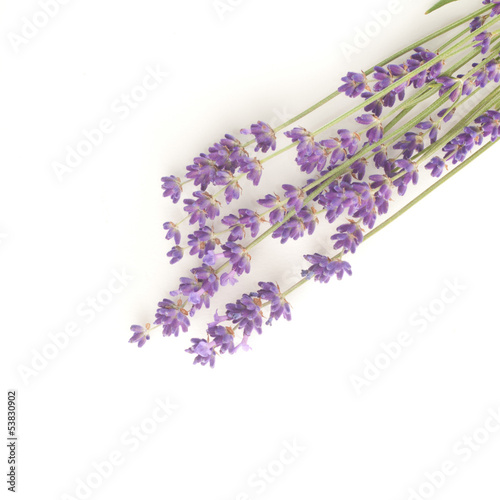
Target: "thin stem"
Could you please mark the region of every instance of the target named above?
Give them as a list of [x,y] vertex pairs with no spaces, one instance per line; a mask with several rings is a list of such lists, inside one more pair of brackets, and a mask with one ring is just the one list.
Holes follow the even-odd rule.
[[[484,146],[483,146],[467,159],[444,176],[412,200],[390,217],[373,229],[364,236],[363,242],[365,242],[397,219],[421,201],[440,186],[453,177],[490,148],[493,146],[494,142],[490,142]],[[282,294],[284,297],[289,295],[310,280],[303,278],[288,289]],[[270,302],[266,302],[262,307],[270,306]],[[339,258],[341,254],[338,254],[331,259]]]

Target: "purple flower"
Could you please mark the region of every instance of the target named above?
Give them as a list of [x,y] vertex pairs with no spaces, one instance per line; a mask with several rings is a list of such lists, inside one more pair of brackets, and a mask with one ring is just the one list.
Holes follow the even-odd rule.
[[378,142],[382,139],[384,133],[384,129],[381,121],[377,115],[371,114],[365,114],[356,118],[357,122],[363,125],[369,125],[373,124],[374,126],[368,130],[366,134],[370,144],[374,144]]
[[322,283],[328,283],[333,276],[336,276],[338,280],[341,280],[345,274],[352,275],[352,272],[350,264],[340,259],[332,259],[317,253],[310,255],[305,255],[304,258],[312,265],[306,270],[302,271],[302,276],[308,279],[313,279]]
[[285,192],[285,196],[287,199],[286,205],[285,205],[287,209],[295,208],[296,212],[300,211],[303,205],[306,194],[301,188],[298,188],[288,184],[285,184],[282,186]]
[[477,16],[471,21],[470,25],[470,29],[471,33],[478,30],[479,29],[483,26],[487,18],[487,16]]
[[185,351],[191,354],[196,354],[193,364],[200,364],[203,366],[209,364],[212,369],[215,365],[216,353],[215,349],[216,345],[216,341],[208,342],[205,340],[196,338],[192,338],[191,341],[193,345]]
[[500,0],[483,0],[483,4],[487,5],[488,4],[493,4],[494,6],[490,15],[490,17],[493,17],[500,14]]
[[477,118],[474,122],[481,125],[483,130],[484,136],[485,137],[491,136],[491,141],[494,142],[499,135],[500,127],[500,112],[492,110],[490,110],[483,115]]
[[241,299],[237,300],[236,303],[229,303],[226,307],[226,315],[238,328],[243,330],[245,336],[250,336],[253,331],[257,331],[258,335],[262,333],[262,313],[261,309],[262,305],[261,299],[254,294],[244,294]]
[[[384,98],[379,98],[365,106],[364,110],[368,113],[372,113],[379,117],[381,116],[383,111],[384,105]],[[370,92],[364,92],[360,95],[365,99],[369,99],[375,95],[374,93]]]
[[285,131],[284,135],[292,140],[292,142],[299,142],[299,145],[297,146],[297,150],[299,154],[311,155],[313,151],[315,143],[313,135],[305,129],[300,127],[296,127],[290,131]]
[[336,241],[333,248],[337,250],[342,248],[344,252],[349,252],[354,253],[359,245],[363,240],[363,233],[358,223],[351,221],[347,224],[343,224],[337,228],[338,233],[332,236],[331,240]]
[[290,305],[283,295],[282,295],[278,285],[270,282],[259,282],[260,289],[257,293],[261,300],[270,302],[271,308],[269,319],[266,323],[267,325],[271,325],[273,320],[278,320],[283,316],[287,321],[291,321],[291,312]]
[[452,163],[455,164],[463,161],[466,157],[469,152],[473,149],[474,145],[474,140],[470,135],[466,133],[462,133],[448,143],[442,150],[446,153],[443,160],[452,160]]
[[250,273],[250,266],[251,256],[247,253],[246,248],[236,243],[232,242],[228,242],[222,246],[223,254],[225,258],[229,260],[232,265],[232,270],[235,271],[238,276],[242,275],[244,273]]
[[[442,85],[439,91],[439,96],[442,96],[448,92],[455,86],[457,87],[450,93],[449,99],[453,102],[457,101],[460,96],[462,91],[461,92],[462,83],[460,79],[444,76],[436,79],[436,81]],[[461,85],[457,85],[458,82]]]
[[172,222],[168,222],[164,223],[163,228],[167,231],[166,238],[167,240],[174,239],[174,241],[178,246],[180,244],[181,238],[181,233],[177,225]]
[[358,151],[361,138],[358,133],[350,131],[346,129],[339,129],[338,132],[340,139],[342,147],[347,151],[350,156],[354,155]]
[[438,157],[434,157],[425,167],[427,169],[431,171],[431,176],[434,177],[440,177],[442,174],[445,167],[445,163],[442,159]]
[[168,176],[161,179],[162,183],[162,187],[164,191],[163,194],[164,197],[170,197],[175,205],[181,199],[182,190],[182,186],[181,179],[177,177],[173,176]]
[[339,87],[338,91],[345,94],[349,97],[354,98],[360,96],[365,89],[368,89],[368,84],[365,73],[359,73],[349,72],[346,76],[341,79],[345,83]]
[[240,186],[237,181],[231,181],[227,186],[224,192],[225,199],[227,204],[229,205],[233,200],[237,200],[241,197],[240,196],[242,190]]
[[252,181],[254,186],[256,186],[259,184],[263,171],[263,167],[260,161],[256,158],[243,158],[240,167],[241,172],[246,173],[248,179]]
[[396,160],[395,163],[395,167],[401,170],[402,176],[397,178],[393,182],[394,186],[398,187],[398,193],[400,196],[404,196],[406,192],[408,186],[412,181],[415,186],[418,182],[419,177],[418,170],[418,166],[416,163],[409,160]]
[[405,139],[397,143],[393,146],[395,150],[401,150],[403,153],[403,158],[410,159],[416,153],[420,153],[424,148],[424,142],[423,135],[420,133],[409,132],[405,134]]
[[175,264],[181,260],[182,260],[184,253],[184,249],[179,246],[175,246],[167,253],[167,257],[171,258],[170,263],[171,265]]
[[213,297],[219,288],[219,278],[211,266],[204,264],[203,266],[190,270],[193,276],[189,278],[185,277],[181,278],[180,285],[178,290],[170,293],[173,297],[181,295],[187,298],[188,302],[193,305],[189,315],[193,316],[195,312],[203,307],[210,308],[210,297]]
[[250,130],[241,130],[241,134],[247,135],[251,134],[255,137],[257,144],[255,151],[262,150],[263,153],[267,153],[271,149],[274,151],[276,148],[276,137],[273,129],[267,124],[261,121],[258,121],[257,124],[253,124]]
[[184,200],[185,205],[184,209],[190,216],[189,224],[193,224],[199,222],[200,227],[205,225],[207,218],[213,220],[219,215],[220,211],[219,209],[220,203],[208,193],[204,191],[195,191],[192,195],[196,198]]
[[354,175],[355,175],[357,179],[361,180],[364,177],[366,169],[368,162],[366,158],[361,158],[357,160],[351,165],[351,170]]
[[417,125],[416,127],[421,130],[429,130],[429,136],[431,144],[435,143],[437,141],[439,130],[440,132],[441,126],[441,121],[434,122],[431,118],[429,121],[422,122],[418,124]]
[[130,338],[129,343],[137,343],[139,348],[140,348],[145,344],[147,340],[150,340],[149,325],[146,325],[146,328],[136,325],[134,325],[130,328],[134,335]]
[[228,351],[232,354],[234,350],[234,333],[231,327],[215,326],[209,326],[207,331],[208,335],[214,339],[215,344],[219,349],[219,353],[223,354]]
[[196,231],[192,234],[188,235],[188,246],[191,247],[190,251],[190,255],[195,255],[197,254],[200,259],[204,257],[209,251],[213,251],[220,243],[220,241],[215,235],[212,228],[206,226]]
[[201,154],[200,156],[194,159],[193,165],[189,165],[187,168],[188,173],[186,175],[187,178],[194,181],[195,186],[200,186],[201,190],[205,191],[209,185],[214,183],[219,170],[215,161],[211,160],[206,154]]
[[173,335],[177,337],[181,328],[183,332],[187,332],[190,324],[186,311],[182,307],[182,302],[180,301],[176,304],[169,299],[165,299],[158,304],[158,308],[156,314],[156,318],[155,325],[161,325],[163,329],[163,336],[169,336]]

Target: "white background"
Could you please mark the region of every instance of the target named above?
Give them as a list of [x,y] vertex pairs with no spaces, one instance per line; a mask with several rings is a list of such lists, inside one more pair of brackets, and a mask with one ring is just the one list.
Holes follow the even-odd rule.
[[[328,1],[324,0],[244,0],[219,15],[211,0],[69,1],[40,32],[16,51],[11,39],[40,9],[36,0],[1,1],[1,81],[0,284],[2,320],[2,435],[6,433],[6,390],[18,389],[18,499],[78,498],[75,489],[111,454],[120,452],[124,459],[89,497],[99,499],[124,498],[221,500],[331,498],[408,499],[445,460],[454,462],[457,470],[432,497],[443,499],[499,498],[500,433],[491,432],[488,441],[468,458],[457,442],[478,430],[500,406],[498,348],[498,283],[500,276],[496,233],[498,210],[496,190],[500,177],[495,148],[361,248],[351,261],[355,275],[341,283],[309,284],[291,297],[294,321],[278,323],[252,339],[253,351],[219,359],[215,370],[194,366],[185,351],[191,337],[202,333],[202,322],[194,322],[192,334],[169,340],[156,335],[142,351],[127,343],[130,325],[153,320],[156,306],[191,265],[186,261],[171,269],[165,255],[171,245],[164,240],[163,221],[179,218],[182,209],[163,199],[159,179],[166,174],[180,175],[191,159],[227,132],[233,133],[259,119],[276,123],[332,92],[347,70],[359,70],[480,6],[479,1],[463,0],[424,19],[423,13],[434,1],[403,1],[382,32],[371,37],[367,47],[348,59],[341,48],[388,6],[387,0]],[[326,250],[323,243],[309,239],[283,247],[271,240],[255,251],[253,275],[215,302],[218,306],[256,288],[258,279],[275,280],[289,286],[303,266],[302,251]],[[105,117],[113,121],[115,129],[79,166],[59,180],[52,167]],[[407,331],[414,342],[359,394],[353,386],[352,375],[362,376],[366,361],[382,353],[381,343],[389,343]],[[115,101],[141,83],[148,69],[158,67],[170,74],[126,118],[115,111]],[[178,408],[133,451],[122,437],[154,415],[157,398],[169,398]],[[72,321],[81,332],[35,375],[23,378],[20,372]],[[275,190],[281,183],[298,178],[292,154],[266,167],[263,185],[257,191],[247,187],[248,199]],[[410,319],[441,296],[448,280],[466,288],[431,321],[420,322],[422,334]],[[134,277],[92,318],[85,303],[107,287],[114,271]],[[300,123],[315,128],[342,108],[341,102]],[[271,466],[273,483],[255,482],[255,474]],[[301,449],[293,461],[283,451],[285,441]],[[7,449],[2,446],[1,470],[6,471]],[[280,467],[280,455],[292,462]]]

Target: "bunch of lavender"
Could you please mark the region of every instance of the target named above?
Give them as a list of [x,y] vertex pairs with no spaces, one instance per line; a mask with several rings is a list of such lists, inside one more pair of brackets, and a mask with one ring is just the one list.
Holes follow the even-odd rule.
[[[332,255],[315,253],[304,256],[306,264],[295,285],[283,292],[277,283],[259,280],[257,289],[226,305],[223,315],[216,312],[204,335],[193,338],[187,352],[194,355],[194,363],[213,366],[218,355],[249,350],[249,339],[253,333],[261,334],[263,325],[282,318],[292,319],[288,295],[311,280],[324,283],[353,274],[346,258],[367,240],[490,147],[500,133],[500,43],[499,30],[500,0],[485,0],[482,8],[399,52],[365,72],[348,72],[337,91],[291,120],[274,129],[261,120],[240,132],[250,140],[227,135],[193,160],[182,177],[170,176],[162,178],[164,196],[176,203],[182,202],[186,217],[179,222],[165,222],[166,238],[175,244],[167,255],[172,265],[181,261],[187,252],[199,262],[168,297],[159,302],[153,326],[132,326],[132,342],[141,347],[149,340],[154,329],[160,328],[166,337],[188,332],[191,318],[201,309],[211,307],[211,300],[221,288],[231,286],[251,271],[251,253],[268,235],[284,244],[314,233],[318,224],[333,224],[331,235]],[[296,151],[296,164],[305,177],[300,185],[283,182],[281,195],[268,194],[250,206],[235,208],[223,215],[223,206],[236,205],[243,188],[260,185],[266,163],[293,147]],[[339,95],[345,95],[357,104],[352,109],[313,132],[301,127],[296,123]],[[394,197],[404,197],[410,185],[416,185],[424,172],[439,181],[387,218]],[[282,131],[291,144],[277,152],[277,137]],[[458,29],[457,33],[432,49],[428,45]],[[359,126],[355,130],[346,128],[343,122],[352,117]],[[181,229],[185,226],[187,230],[185,239]]]

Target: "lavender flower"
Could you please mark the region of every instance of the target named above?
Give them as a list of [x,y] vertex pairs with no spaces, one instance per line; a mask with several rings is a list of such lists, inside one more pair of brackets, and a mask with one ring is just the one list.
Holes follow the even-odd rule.
[[243,158],[240,167],[241,172],[246,173],[248,179],[252,181],[254,186],[256,186],[259,184],[263,171],[263,167],[260,161],[256,158]]
[[188,235],[188,246],[192,248],[190,248],[190,255],[197,255],[201,259],[208,253],[206,252],[213,251],[220,244],[220,240],[216,237],[212,228],[206,226],[196,231],[192,234]]
[[182,186],[181,179],[177,177],[173,176],[168,176],[161,179],[163,184],[162,187],[164,191],[163,194],[164,197],[170,197],[174,204],[178,203],[181,197],[182,193]]
[[271,325],[273,320],[278,320],[283,316],[287,321],[291,321],[291,312],[290,305],[281,292],[279,286],[269,282],[259,282],[259,286],[261,289],[257,292],[260,299],[271,303],[271,309],[268,321],[266,323],[267,325]]
[[137,343],[139,348],[143,347],[147,340],[150,340],[149,328],[143,328],[142,326],[134,325],[129,329],[135,334],[130,338],[129,343]]
[[345,274],[352,275],[351,266],[346,262],[339,259],[332,259],[317,253],[310,255],[305,255],[304,258],[312,265],[306,270],[302,271],[302,276],[308,279],[313,279],[321,283],[328,283],[333,276],[336,276],[338,280],[341,280]]
[[174,239],[174,241],[178,246],[180,244],[181,238],[181,233],[177,225],[172,222],[166,222],[163,227],[167,232],[166,237],[167,240]]
[[184,249],[179,246],[174,246],[167,254],[167,258],[168,256],[171,260],[170,259],[170,264],[175,264],[181,260],[182,260],[184,253]]
[[241,133],[245,135],[251,134],[255,137],[257,144],[255,151],[262,150],[263,153],[267,153],[271,149],[274,151],[276,148],[276,137],[274,132],[272,128],[267,124],[261,121],[258,121],[257,124],[253,124],[250,130],[241,129]]
[[185,351],[191,354],[196,354],[196,356],[193,364],[200,364],[203,366],[209,364],[212,369],[215,364],[216,353],[215,349],[216,345],[216,342],[208,342],[205,340],[196,338],[192,338],[191,341],[193,345]]
[[428,164],[426,164],[425,168],[431,171],[431,176],[434,177],[440,177],[445,167],[445,163],[442,159],[438,157],[434,157]]
[[366,76],[364,73],[359,73],[349,72],[345,78],[344,76],[341,80],[346,83],[339,87],[338,91],[345,94],[349,97],[354,98],[360,96],[365,89],[368,89],[368,84]]
[[363,233],[358,223],[351,221],[347,224],[343,224],[337,228],[338,233],[333,235],[331,238],[335,243],[333,248],[336,250],[343,249],[344,252],[349,252],[354,253],[359,245],[363,240]]
[[261,312],[262,303],[261,299],[255,294],[244,294],[241,299],[237,300],[236,303],[229,303],[226,307],[226,315],[238,328],[243,330],[245,336],[250,336],[253,331],[262,334],[262,310]]
[[190,216],[189,223],[192,224],[199,222],[200,227],[204,226],[208,217],[208,219],[213,220],[218,216],[220,212],[219,208],[220,204],[217,200],[208,193],[204,191],[195,191],[192,195],[196,198],[184,200],[185,205],[184,209]]
[[182,307],[182,302],[180,301],[176,304],[169,299],[165,299],[159,303],[156,315],[155,325],[161,325],[163,330],[163,336],[173,336],[177,337],[179,335],[179,331],[187,332],[190,324],[186,311]]

